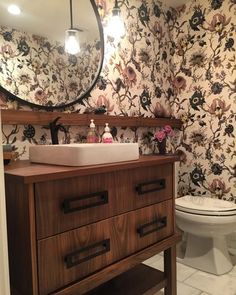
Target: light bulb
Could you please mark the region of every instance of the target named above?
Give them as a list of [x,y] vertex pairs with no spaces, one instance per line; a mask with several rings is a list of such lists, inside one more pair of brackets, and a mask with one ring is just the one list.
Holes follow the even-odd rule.
[[108,24],[107,30],[107,34],[110,36],[115,37],[113,38],[118,39],[122,37],[125,33],[125,29],[124,24],[120,16],[118,15],[113,15],[110,20]]
[[80,52],[79,36],[78,35],[79,31],[78,30],[70,29],[66,31],[65,44],[65,52],[69,53],[70,54],[74,55]]
[[14,4],[11,5],[9,5],[8,8],[8,12],[11,14],[15,15],[19,15],[21,12],[20,8],[18,8],[20,7]]

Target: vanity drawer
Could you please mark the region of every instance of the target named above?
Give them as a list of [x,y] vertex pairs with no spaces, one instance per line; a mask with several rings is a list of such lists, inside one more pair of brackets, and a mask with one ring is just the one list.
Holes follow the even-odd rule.
[[173,193],[172,189],[173,185],[172,168],[172,164],[162,165],[132,169],[80,177],[37,183],[35,186],[36,210],[37,228],[37,238],[40,239],[98,221],[107,218],[172,198]]
[[131,210],[134,209],[141,208],[148,205],[161,202],[168,199],[171,199],[173,195],[173,168],[172,164],[161,165],[148,167],[142,167],[131,170],[119,171],[116,175],[116,184],[120,196],[125,196],[126,200],[125,205],[129,207]]
[[133,211],[95,223],[45,239],[38,241],[38,265],[40,293],[42,295],[52,292],[97,271],[114,262],[121,259],[173,234],[172,202],[170,200],[158,204]]
[[114,173],[110,173],[108,174],[104,174],[70,178],[66,179],[50,181],[36,184],[35,187],[36,209],[37,237],[39,239],[43,238],[82,226],[108,217],[114,214],[115,209],[116,211],[117,195],[114,179]]

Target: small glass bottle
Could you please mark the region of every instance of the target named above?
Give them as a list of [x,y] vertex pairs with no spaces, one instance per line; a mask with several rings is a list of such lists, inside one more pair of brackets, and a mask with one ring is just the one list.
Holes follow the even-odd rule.
[[108,125],[108,123],[106,123],[106,125],[104,129],[104,132],[102,136],[102,142],[105,143],[111,143],[113,142],[113,138],[111,132],[110,134],[110,129]]
[[98,141],[98,137],[96,131],[95,127],[96,129],[96,127],[94,123],[94,121],[95,120],[91,119],[90,126],[87,136],[87,143],[97,143]]

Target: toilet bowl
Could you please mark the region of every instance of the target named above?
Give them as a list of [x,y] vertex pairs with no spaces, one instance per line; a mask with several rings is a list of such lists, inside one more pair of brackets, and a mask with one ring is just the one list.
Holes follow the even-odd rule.
[[236,204],[226,201],[207,197],[191,196],[185,196],[176,199],[176,223],[179,228],[186,233],[186,250],[182,262],[190,266],[213,274],[220,275],[230,271],[233,266],[229,254],[226,241],[226,236],[236,230]]

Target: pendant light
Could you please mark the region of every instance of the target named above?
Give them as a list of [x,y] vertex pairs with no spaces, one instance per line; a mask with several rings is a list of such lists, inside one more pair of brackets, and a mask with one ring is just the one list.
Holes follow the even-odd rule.
[[72,0],[68,0],[70,1],[70,29],[66,30],[65,35],[65,52],[74,55],[80,52],[79,33],[82,30],[77,29],[73,27],[73,11]]
[[108,27],[108,34],[109,36],[113,36],[114,38],[118,39],[125,34],[125,29],[123,21],[121,17],[121,11],[118,5],[118,0],[115,0],[115,4],[112,11],[112,16],[109,22]]

